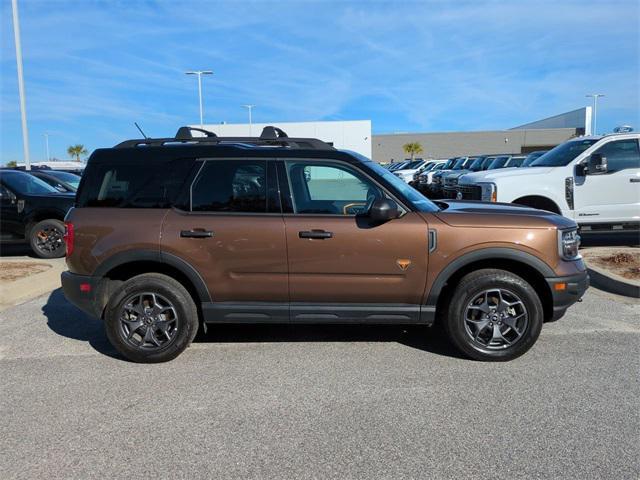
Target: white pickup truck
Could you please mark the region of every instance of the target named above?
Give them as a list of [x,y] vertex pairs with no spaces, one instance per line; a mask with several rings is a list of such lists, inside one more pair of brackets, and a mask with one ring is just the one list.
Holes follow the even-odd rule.
[[640,133],[625,133],[600,136],[588,136],[571,139],[551,150],[534,161],[531,167],[471,173],[459,178],[457,198],[521,204],[558,213],[575,220],[585,232],[592,230],[635,230],[640,228]]

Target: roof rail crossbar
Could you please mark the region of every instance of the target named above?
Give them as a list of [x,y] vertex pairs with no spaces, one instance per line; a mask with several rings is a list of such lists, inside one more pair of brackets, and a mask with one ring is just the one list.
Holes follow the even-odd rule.
[[[334,150],[332,145],[321,140],[313,138],[294,138],[290,137],[282,130],[276,127],[268,126],[264,128],[260,137],[219,137],[214,133],[202,129],[191,127],[181,127],[174,138],[152,138],[128,140],[116,145],[114,148],[131,148],[141,146],[160,146],[174,144],[205,145],[226,145],[241,144],[248,146],[285,147],[301,149]],[[203,133],[207,136],[192,136],[191,131],[198,131]]]
[[175,140],[190,140],[194,138],[191,132],[193,131],[197,131],[205,134],[206,137],[218,137],[215,133],[200,128],[184,126],[179,128],[175,136]]
[[260,136],[260,140],[274,140],[280,138],[288,138],[288,136],[282,129],[272,126],[265,126]]

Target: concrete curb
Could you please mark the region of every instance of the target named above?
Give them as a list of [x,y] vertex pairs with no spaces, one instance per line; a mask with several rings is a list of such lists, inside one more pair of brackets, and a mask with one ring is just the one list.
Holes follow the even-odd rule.
[[633,298],[640,298],[640,286],[626,281],[622,278],[616,275],[614,276],[608,272],[593,266],[587,266],[587,269],[590,276],[590,281],[591,285],[603,291]]
[[2,311],[33,299],[57,289],[61,286],[60,275],[66,268],[65,262],[49,262],[38,259],[39,262],[48,263],[52,266],[44,272],[28,276],[15,281],[4,283],[0,285],[0,311]]

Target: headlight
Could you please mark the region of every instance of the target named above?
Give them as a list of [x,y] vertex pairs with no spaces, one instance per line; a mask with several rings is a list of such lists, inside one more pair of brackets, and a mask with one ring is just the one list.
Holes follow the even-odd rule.
[[497,202],[497,186],[493,183],[482,183],[478,185],[480,185],[481,189],[481,200],[487,202]]
[[581,258],[579,252],[580,236],[575,228],[571,230],[558,230],[558,241],[559,255],[566,260],[575,260]]

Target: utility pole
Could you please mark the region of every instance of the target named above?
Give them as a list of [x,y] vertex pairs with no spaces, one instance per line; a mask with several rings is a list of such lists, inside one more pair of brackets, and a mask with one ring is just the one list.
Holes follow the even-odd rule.
[[592,133],[593,135],[597,135],[597,108],[598,98],[600,97],[604,97],[605,95],[603,94],[596,93],[592,94],[587,94],[586,97],[592,97],[593,99],[593,108],[592,129]]
[[252,109],[256,106],[251,104],[250,104],[246,104],[241,106],[248,109],[249,119],[249,135],[251,138],[252,134]]
[[29,144],[27,124],[26,109],[25,93],[23,77],[23,72],[22,51],[21,47],[18,8],[17,0],[12,0],[12,6],[14,33],[14,37],[16,54],[17,69],[21,118],[25,167],[26,170],[31,170],[29,150]]
[[184,74],[191,75],[197,75],[198,81],[198,87],[199,105],[200,123],[200,127],[203,128],[203,111],[202,88],[202,75],[212,75],[214,72],[206,70],[208,71],[188,71]]

